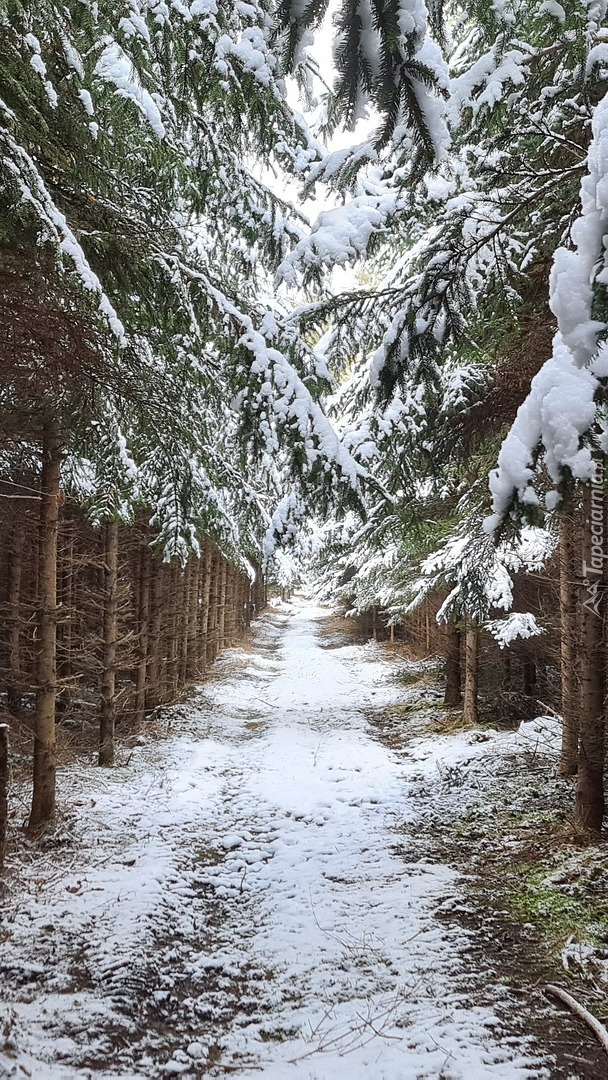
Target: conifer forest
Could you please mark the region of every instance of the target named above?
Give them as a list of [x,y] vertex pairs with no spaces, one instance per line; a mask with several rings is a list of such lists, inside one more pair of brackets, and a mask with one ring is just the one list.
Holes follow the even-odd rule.
[[600,1080],[608,1075],[608,867],[605,796],[608,636],[608,0],[0,0],[0,1080],[151,1080],[235,1076],[247,1080]]

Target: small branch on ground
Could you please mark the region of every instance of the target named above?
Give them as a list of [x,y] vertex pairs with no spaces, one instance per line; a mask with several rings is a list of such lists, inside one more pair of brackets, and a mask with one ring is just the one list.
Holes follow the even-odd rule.
[[604,1049],[608,1054],[608,1031],[600,1021],[582,1005],[566,991],[554,985],[548,985],[544,988],[546,994],[556,997],[566,1005],[581,1019],[589,1026],[596,1036]]

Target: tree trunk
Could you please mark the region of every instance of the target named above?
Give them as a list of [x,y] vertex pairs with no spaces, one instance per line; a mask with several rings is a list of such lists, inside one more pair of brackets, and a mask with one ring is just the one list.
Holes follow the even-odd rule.
[[465,681],[463,711],[463,719],[466,724],[474,725],[478,724],[478,634],[476,620],[468,618],[466,627],[465,644]]
[[237,573],[235,568],[232,563],[228,563],[226,573],[225,625],[225,644],[230,646],[234,643],[236,627],[236,605]]
[[57,627],[57,660],[58,684],[64,684],[59,687],[56,705],[57,712],[64,714],[69,708],[73,692],[71,680],[73,676],[72,663],[73,602],[74,586],[74,556],[75,534],[74,521],[63,519],[58,539],[58,599],[62,615]]
[[226,643],[225,637],[226,615],[227,579],[228,569],[228,564],[226,559],[222,557],[221,562],[221,571],[218,602],[219,602],[218,617],[218,652],[224,648]]
[[167,661],[165,672],[165,684],[170,700],[174,700],[180,687],[180,671],[179,667],[180,651],[180,628],[183,597],[184,576],[180,564],[176,561],[170,568],[169,572],[170,592],[170,609],[167,630],[167,647],[166,651]]
[[560,520],[559,541],[560,575],[560,608],[561,630],[560,654],[562,714],[563,724],[559,771],[562,776],[572,776],[576,774],[578,766],[579,719],[579,706],[577,680],[577,640],[576,575],[573,547],[571,539],[572,520],[562,515]]
[[21,595],[22,560],[24,538],[24,526],[19,522],[15,525],[12,535],[11,548],[8,566],[7,596],[9,625],[8,644],[8,657],[9,677],[7,689],[7,703],[9,711],[15,714],[20,710],[22,700],[21,647],[21,613],[20,609]]
[[31,834],[54,821],[56,789],[56,736],[55,711],[57,688],[56,655],[57,589],[57,547],[62,446],[60,432],[56,421],[46,419],[43,426],[40,516],[38,641],[36,656],[36,676],[37,686],[34,725],[34,755],[32,804],[28,827]]
[[604,813],[603,769],[604,764],[605,714],[605,657],[604,634],[605,600],[605,550],[606,529],[603,489],[599,482],[586,485],[583,496],[584,518],[584,564],[583,568],[584,580],[581,590],[581,706],[576,811],[576,819],[583,828],[592,834],[600,835]]
[[503,675],[502,686],[505,691],[510,691],[512,686],[512,672],[511,657],[507,649],[505,647],[503,661]]
[[181,587],[179,591],[179,612],[176,630],[177,630],[178,672],[178,684],[181,689],[187,682],[190,616],[190,609],[193,584],[193,565],[194,557],[190,556],[181,574]]
[[9,725],[0,723],[0,870],[3,866],[6,850],[6,844],[8,821],[8,795],[9,773]]
[[218,628],[219,606],[219,587],[221,571],[221,557],[219,551],[214,549],[210,569],[210,589],[208,619],[207,650],[207,660],[209,664],[213,663],[218,651]]
[[454,622],[447,622],[445,629],[445,672],[446,680],[444,702],[446,706],[460,706],[462,700],[461,677],[461,634]]
[[200,557],[192,556],[191,575],[191,584],[189,596],[189,607],[187,623],[187,658],[185,676],[185,681],[190,684],[196,677],[198,673],[198,661],[197,634],[200,600],[200,581],[202,562],[202,552]]
[[522,683],[523,693],[527,696],[536,696],[537,691],[536,672],[536,666],[534,660],[528,656],[524,656],[522,663]]
[[115,753],[116,679],[118,563],[118,525],[114,522],[109,522],[105,528],[104,613],[103,624],[102,669],[99,750],[98,762],[100,766],[113,766]]
[[155,560],[151,560],[151,568],[152,576],[149,645],[149,653],[148,674],[145,697],[147,710],[153,708],[159,703],[161,696],[161,689],[160,685],[161,675],[162,622],[164,590],[164,565]]
[[211,542],[205,542],[202,577],[200,623],[199,662],[202,666],[203,672],[207,667],[209,646],[210,604],[213,564],[213,550]]
[[138,661],[136,675],[135,713],[136,719],[140,724],[145,718],[148,665],[148,647],[150,615],[151,552],[148,543],[143,543],[140,552],[138,635]]

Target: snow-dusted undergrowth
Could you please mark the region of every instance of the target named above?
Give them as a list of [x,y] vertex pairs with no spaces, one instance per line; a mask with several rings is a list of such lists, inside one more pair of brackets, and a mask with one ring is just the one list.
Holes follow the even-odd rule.
[[[407,794],[423,773],[440,777],[448,741],[415,742],[410,758],[389,749],[371,735],[368,718],[413,693],[391,678],[396,665],[373,645],[322,648],[318,621],[328,613],[299,605],[260,620],[255,653],[231,651],[187,706],[166,711],[172,728],[162,743],[135,747],[110,774],[85,765],[65,770],[60,798],[69,815],[49,851],[14,860],[0,950],[6,1046],[0,1057],[0,1075],[65,1080],[90,1078],[223,1075],[226,1069],[243,1078],[349,1080],[550,1076],[545,1054],[504,1018],[516,1014],[506,989],[487,972],[484,998],[472,994],[465,929],[435,914],[462,894],[456,872],[422,857],[414,842],[421,827],[420,802]],[[405,855],[408,831],[412,838],[412,856]]]

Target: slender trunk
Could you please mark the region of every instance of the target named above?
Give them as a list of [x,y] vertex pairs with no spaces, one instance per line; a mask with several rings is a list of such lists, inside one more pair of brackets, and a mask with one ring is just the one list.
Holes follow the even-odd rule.
[[475,726],[478,722],[478,633],[476,620],[468,619],[465,638],[465,681],[463,711],[464,722]]
[[189,596],[189,608],[187,620],[187,658],[185,674],[185,682],[191,683],[198,673],[198,659],[197,638],[198,616],[200,604],[200,580],[202,564],[202,557],[192,557],[191,574],[191,586]]
[[202,671],[206,670],[208,658],[209,632],[210,622],[210,600],[212,583],[213,557],[213,550],[211,542],[205,542],[202,576],[200,620],[200,632],[199,661],[202,666]]
[[447,622],[445,629],[445,675],[446,679],[444,700],[445,706],[460,706],[462,700],[461,677],[461,634],[454,622]]
[[151,560],[152,581],[150,607],[149,655],[148,674],[145,697],[145,706],[147,710],[155,707],[161,699],[161,671],[162,625],[164,590],[164,565],[155,560]]
[[236,576],[236,570],[232,563],[228,563],[226,573],[226,590],[225,613],[225,644],[229,646],[234,643],[236,626],[236,591],[237,587]]
[[581,704],[576,806],[575,812],[578,823],[588,832],[598,835],[601,831],[604,813],[603,769],[604,764],[605,716],[605,691],[606,687],[604,629],[605,605],[605,519],[603,486],[599,482],[585,486],[583,499],[584,513],[584,561],[585,581],[581,589]]
[[185,575],[179,563],[175,563],[170,569],[170,591],[171,607],[168,628],[168,643],[167,654],[168,660],[166,672],[166,683],[170,699],[175,699],[180,687],[181,620],[183,608],[184,584]]
[[0,870],[3,866],[6,850],[6,844],[8,820],[8,795],[9,773],[9,725],[0,723]]
[[218,651],[220,651],[225,647],[226,607],[227,583],[228,565],[227,560],[222,557],[221,566],[221,572],[219,592],[218,631]]
[[528,656],[524,656],[522,663],[522,683],[523,693],[527,696],[535,696],[537,691],[536,674],[536,666],[534,660]]
[[221,571],[221,557],[218,550],[214,550],[212,556],[210,571],[210,589],[208,619],[207,652],[207,660],[209,664],[213,663],[218,651],[217,641],[218,629],[218,610],[219,582]]
[[117,621],[118,605],[117,601],[118,583],[118,525],[114,522],[109,522],[105,528],[104,612],[103,625],[102,666],[99,751],[98,762],[100,766],[110,766],[114,764],[115,744],[116,689]]
[[57,547],[61,467],[61,437],[56,420],[46,420],[43,426],[38,591],[39,602],[38,619],[38,641],[36,655],[36,676],[37,686],[34,725],[34,752],[32,804],[28,827],[31,834],[54,821],[56,789],[56,735],[55,712],[57,688],[56,655],[57,589]]
[[138,632],[138,660],[136,674],[135,713],[137,721],[141,723],[145,717],[148,664],[148,645],[150,622],[150,603],[151,553],[149,546],[146,542],[140,549],[139,588]]
[[13,530],[8,569],[7,597],[9,626],[8,643],[8,657],[9,677],[7,691],[7,704],[10,712],[17,713],[21,707],[22,699],[21,648],[21,613],[20,609],[21,595],[22,560],[24,538],[24,526],[18,522]]
[[187,681],[188,656],[189,644],[190,608],[193,583],[193,557],[189,557],[181,575],[181,587],[179,591],[179,612],[177,624],[177,647],[179,660],[178,667],[178,682],[180,688],[185,686]]
[[432,642],[431,631],[430,609],[429,600],[427,599],[424,606],[425,634],[425,652],[428,657],[431,653]]
[[511,691],[512,681],[512,676],[511,657],[507,649],[505,648],[503,662],[503,677],[502,686],[507,691]]
[[560,657],[562,714],[563,722],[559,771],[562,776],[572,776],[576,774],[578,765],[579,720],[579,706],[576,668],[577,660],[576,572],[574,564],[574,554],[571,539],[571,519],[561,516],[559,537],[560,583],[561,653]]
[[73,520],[62,521],[59,535],[58,574],[58,595],[62,616],[57,627],[57,661],[58,683],[63,685],[59,687],[56,707],[63,715],[69,708],[72,696],[72,651],[74,571],[75,526]]

